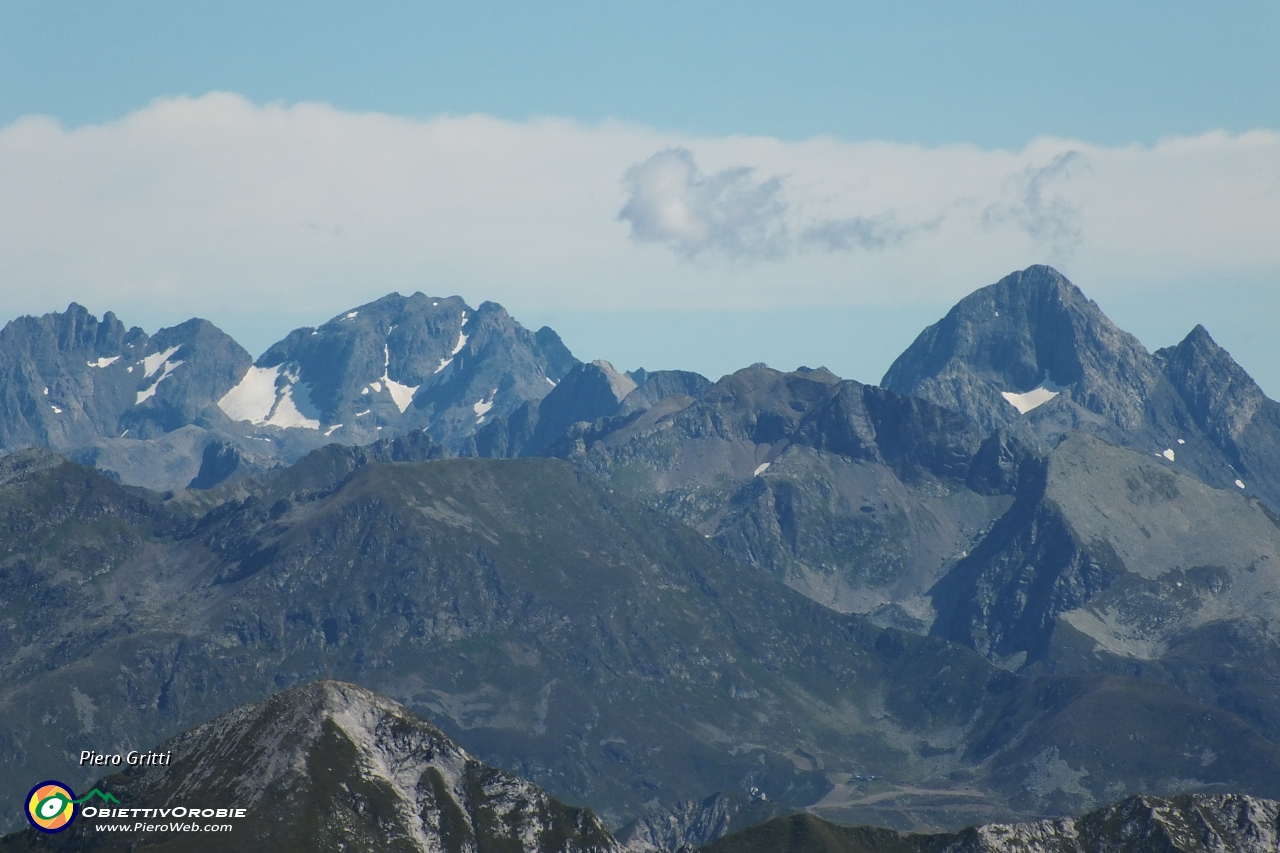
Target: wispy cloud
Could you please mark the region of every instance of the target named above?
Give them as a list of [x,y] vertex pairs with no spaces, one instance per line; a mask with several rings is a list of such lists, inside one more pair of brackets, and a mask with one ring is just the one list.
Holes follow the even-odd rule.
[[756,181],[752,167],[734,167],[706,175],[700,171],[689,149],[670,147],[627,169],[624,180],[629,195],[617,218],[630,224],[633,240],[665,244],[686,259],[714,249],[735,257],[771,258],[783,254],[789,235],[785,219],[787,206],[782,194],[782,179],[776,176]]
[[629,194],[617,218],[630,224],[632,240],[664,244],[679,256],[690,260],[705,253],[718,253],[736,259],[777,259],[793,251],[820,249],[828,252],[873,251],[904,245],[917,232],[935,229],[944,217],[940,214],[924,224],[903,224],[895,212],[791,222],[796,218],[787,199],[784,178],[777,175],[757,180],[758,169],[740,165],[704,175],[691,152],[685,148],[668,148],[627,169],[623,182]]
[[1084,239],[1079,208],[1062,195],[1055,193],[1054,183],[1068,180],[1072,171],[1088,166],[1078,150],[1069,150],[1054,157],[1048,164],[1037,167],[1029,166],[1008,180],[1016,200],[1013,204],[999,203],[988,206],[983,213],[984,221],[989,224],[1013,222],[1035,240],[1049,249],[1053,260],[1060,263],[1070,258]]
[[831,252],[857,249],[876,250],[902,246],[912,237],[920,232],[936,230],[946,216],[942,213],[925,222],[912,224],[902,224],[896,214],[889,212],[870,216],[855,216],[842,219],[820,220],[806,228],[802,233],[800,241],[803,246],[817,246]]

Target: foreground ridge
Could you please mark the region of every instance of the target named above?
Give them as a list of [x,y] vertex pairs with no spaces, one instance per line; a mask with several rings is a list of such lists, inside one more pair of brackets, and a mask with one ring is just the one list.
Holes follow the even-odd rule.
[[213,806],[246,812],[219,833],[156,830],[106,831],[99,824],[119,824],[92,816],[80,817],[67,833],[46,840],[30,830],[0,840],[0,850],[166,850],[377,851],[466,851],[499,850],[514,853],[615,853],[622,849],[590,810],[563,805],[527,781],[479,762],[430,724],[392,700],[351,684],[324,680],[284,691],[262,701],[234,709],[157,747],[173,754],[172,766],[140,768],[103,779],[96,785],[129,810]]
[[705,853],[884,853],[1138,853],[1143,850],[1188,853],[1195,851],[1232,851],[1236,853],[1272,853],[1280,848],[1280,802],[1236,794],[1187,794],[1166,799],[1137,795],[1077,818],[1060,818],[1020,824],[989,824],[945,834],[905,834],[875,827],[843,827],[806,814],[782,817],[718,840],[699,849]]

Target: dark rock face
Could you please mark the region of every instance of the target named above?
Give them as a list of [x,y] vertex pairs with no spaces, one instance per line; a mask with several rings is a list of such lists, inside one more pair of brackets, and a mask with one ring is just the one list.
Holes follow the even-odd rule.
[[618,831],[616,837],[623,846],[634,853],[673,853],[703,846],[732,832],[747,828],[792,811],[769,800],[758,791],[753,793],[717,793],[700,800],[690,800],[649,811]]
[[816,600],[843,611],[874,612],[886,623],[926,632],[933,618],[922,595],[1008,506],[1024,451],[1016,441],[998,435],[987,439],[963,416],[926,402],[855,382],[846,382],[823,370],[785,374],[757,365],[724,378],[695,399],[676,393],[645,410],[574,429],[548,452],[569,458],[624,490],[653,503],[702,531],[731,555],[771,571]]
[[202,454],[201,464],[198,473],[188,486],[194,489],[208,489],[224,481],[241,468],[242,458],[235,446],[229,442],[213,441],[206,445]]
[[925,330],[888,370],[881,384],[886,388],[924,398],[965,414],[989,430],[1023,423],[1020,413],[1001,393],[1024,394],[1047,382],[1064,388],[1057,403],[1044,403],[1031,421],[1034,432],[1049,439],[1082,422],[1094,422],[1095,428],[1117,437],[1147,427],[1147,401],[1161,390],[1163,375],[1137,339],[1117,328],[1073,285],[1050,267],[1034,266],[963,298],[941,321]]
[[1081,291],[1050,267],[1033,266],[963,298],[942,320],[925,330],[888,370],[881,384],[886,388],[928,400],[966,415],[987,430],[1003,429],[1044,450],[1071,430],[1083,431],[1119,445],[1169,457],[1176,467],[1212,484],[1227,488],[1238,476],[1228,456],[1200,429],[1186,402],[1157,360],[1131,335],[1117,328]]
[[499,416],[477,434],[472,455],[493,458],[510,458],[536,455],[570,426],[579,421],[591,422],[616,414],[624,398],[636,389],[636,383],[630,377],[615,370],[607,361],[596,361],[588,364],[580,364],[568,372],[547,395],[539,401],[528,402],[508,417]]
[[64,313],[18,318],[0,330],[0,449],[9,450],[31,445],[66,451],[125,433],[136,439],[152,438],[194,422],[220,399],[252,361],[247,352],[206,320],[192,320],[149,337],[139,329],[128,329],[110,312],[100,322],[81,306],[73,304]]
[[637,388],[624,399],[619,409],[619,414],[626,415],[646,410],[666,398],[680,396],[691,398],[701,397],[713,384],[708,378],[694,372],[677,370],[647,371],[642,369],[628,374],[637,384]]
[[[473,310],[458,297],[436,298],[417,293],[407,298],[396,293],[344,313],[316,329],[298,329],[266,351],[242,382],[242,390],[221,405],[234,419],[246,415],[251,422],[316,429],[348,442],[373,439],[381,428],[397,432],[423,427],[444,444],[457,450],[481,425],[500,415],[509,414],[525,402],[542,399],[577,362],[550,328],[533,333],[520,326],[496,303],[487,302]],[[258,386],[275,393],[258,394]]]
[[1267,398],[1248,374],[1231,358],[1230,354],[1215,343],[1204,327],[1199,325],[1176,347],[1158,350],[1154,355],[1167,377],[1184,400],[1195,423],[1224,455],[1235,469],[1246,490],[1263,498],[1273,509],[1280,507],[1280,404]]
[[527,403],[507,417],[500,416],[477,433],[471,452],[464,454],[490,458],[510,458],[539,455],[575,425],[643,412],[668,397],[690,397],[702,394],[712,384],[699,374],[682,371],[638,371],[634,374],[620,374],[607,361],[599,361],[578,365],[541,401]]
[[[1162,660],[1194,633],[1217,649],[1220,664],[1240,659],[1235,643],[1211,639],[1230,625],[1253,626],[1267,634],[1280,625],[1280,610],[1271,591],[1280,586],[1280,529],[1263,504],[1234,490],[1218,490],[1140,454],[1077,433],[1065,439],[1041,465],[1028,466],[1014,505],[977,547],[929,592],[939,615],[932,630],[995,658],[1022,655],[1025,662],[1053,659],[1066,668],[1088,667],[1082,660],[1129,660],[1128,672],[1141,665],[1160,670]],[[1237,708],[1258,717],[1264,703],[1237,698]],[[1212,700],[1212,693],[1204,684],[1190,692]],[[1180,680],[1196,682],[1182,664]],[[1268,722],[1265,732],[1280,731]]]
[[[225,820],[233,829],[215,835],[186,833],[102,832],[95,827],[123,821],[83,815],[62,835],[45,839],[31,829],[0,841],[0,849],[207,851],[245,850],[446,851],[506,850],[515,853],[620,853],[622,848],[589,810],[567,807],[524,780],[480,763],[429,723],[393,701],[350,684],[324,681],[286,690],[258,703],[237,708],[154,748],[171,756],[170,766],[138,768],[97,781],[93,787],[111,794],[130,808],[233,807],[246,809],[247,816]],[[144,823],[169,822],[152,815]]]

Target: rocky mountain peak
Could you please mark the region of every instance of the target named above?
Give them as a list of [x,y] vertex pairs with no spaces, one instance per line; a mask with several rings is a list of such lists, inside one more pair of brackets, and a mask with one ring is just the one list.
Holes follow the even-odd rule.
[[1049,439],[1084,422],[1092,422],[1096,429],[1115,433],[1137,430],[1144,424],[1147,401],[1158,393],[1163,378],[1155,362],[1137,339],[1115,326],[1078,288],[1050,266],[1034,266],[1009,276],[960,300],[942,320],[926,329],[890,368],[881,382],[885,388],[924,398],[965,413],[989,429],[1029,422],[1035,432]]
[[495,415],[512,411],[528,400],[540,400],[577,362],[550,328],[531,333],[513,319],[500,304],[486,301],[474,310],[460,297],[429,297],[419,292],[407,297],[394,293],[336,316],[318,328],[298,328],[265,352],[218,405],[232,420],[263,426],[309,429],[350,442],[374,440],[384,428],[399,432],[426,427],[444,444],[455,448]]
[[609,388],[615,399],[619,403],[638,387],[635,379],[616,370],[611,363],[605,360],[599,359],[590,363],[602,372],[608,381]]
[[110,311],[100,321],[83,307],[73,302],[65,312],[17,318],[0,330],[0,450],[35,445],[64,450],[86,446],[105,437],[149,438],[192,422],[235,383],[235,373],[246,368],[252,359],[235,342],[207,321],[195,319],[148,336],[139,328],[128,329]]
[[[170,765],[135,768],[96,783],[132,808],[170,808],[180,805],[235,806],[249,813],[215,841],[183,840],[184,849],[336,850],[477,851],[497,849],[521,853],[582,853],[622,849],[590,811],[565,806],[524,780],[480,763],[428,722],[392,700],[351,684],[324,680],[280,692],[263,701],[239,707],[158,746],[155,752],[172,754]],[[114,849],[85,820],[60,840],[64,849]],[[121,835],[119,849],[132,849],[130,839]]]
[[1217,344],[1202,325],[1197,325],[1178,345],[1157,351],[1155,356],[1164,368],[1165,374],[1182,396],[1199,425],[1220,441],[1232,441],[1240,436],[1266,398],[1261,389],[1227,351]]

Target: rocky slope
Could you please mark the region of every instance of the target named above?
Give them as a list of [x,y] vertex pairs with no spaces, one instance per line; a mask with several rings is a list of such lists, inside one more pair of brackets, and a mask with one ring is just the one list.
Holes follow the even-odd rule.
[[1182,397],[1197,426],[1224,454],[1246,489],[1260,495],[1273,509],[1280,506],[1280,404],[1266,397],[1250,376],[1212,338],[1204,327],[1199,325],[1177,346],[1158,350],[1154,355],[1167,377]]
[[758,790],[753,793],[717,793],[700,800],[689,800],[649,811],[619,830],[616,836],[620,843],[633,853],[670,853],[700,847],[733,832],[757,825],[775,817],[790,813],[791,809],[770,801]]
[[1215,489],[1150,457],[1076,433],[1064,440],[1022,489],[1014,505],[981,543],[929,592],[939,614],[933,631],[1017,666],[1038,662],[1056,671],[1141,673],[1176,683],[1192,695],[1243,715],[1271,737],[1280,736],[1280,719],[1274,711],[1275,665],[1280,659],[1280,526],[1264,504],[1233,489]]
[[1280,803],[1239,795],[1189,795],[1165,799],[1137,795],[1079,818],[1063,818],[1023,824],[997,824],[974,827],[952,834],[903,834],[873,827],[848,827],[831,824],[807,814],[780,818],[726,837],[702,848],[707,853],[924,853],[1119,853],[1227,851],[1234,853],[1270,853],[1280,847]]
[[1158,657],[1173,635],[1217,620],[1252,617],[1273,620],[1280,615],[1280,528],[1262,503],[1232,490],[1216,489],[1141,454],[1074,432],[1049,454],[1041,472],[1030,476],[1015,504],[986,539],[931,592],[939,607],[946,610],[937,623],[942,632],[995,653],[1026,651],[1034,657],[1042,654],[1055,617],[1070,612],[1067,621],[1114,652],[1144,658]]
[[549,393],[539,401],[528,401],[509,415],[499,415],[479,430],[465,455],[498,458],[537,456],[579,422],[589,424],[615,415],[641,413],[667,397],[693,398],[705,392],[711,383],[699,374],[683,371],[671,371],[620,373],[607,361],[598,360],[591,363],[578,365]]
[[0,330],[0,448],[11,449],[37,445],[63,451],[126,433],[138,439],[150,438],[195,422],[229,390],[250,363],[249,354],[208,322],[196,319],[149,336],[137,328],[128,329],[110,312],[100,322],[81,306],[73,304],[64,313],[18,318]]
[[[90,464],[97,462],[143,473],[139,479],[167,486],[178,480],[184,486],[196,472],[201,451],[211,435],[220,435],[227,423],[216,404],[252,362],[248,353],[221,331],[204,320],[192,320],[149,336],[137,328],[128,329],[110,312],[100,321],[74,303],[64,312],[16,319],[0,330],[0,453],[24,447],[44,447],[69,453]],[[143,461],[158,447],[174,448],[155,466]],[[115,448],[146,449],[133,460]],[[187,427],[188,434],[163,440]]]
[[424,439],[390,441],[361,450],[331,446],[282,471],[170,497],[116,484],[95,471],[33,450],[1,459],[0,516],[6,550],[0,563],[0,785],[19,798],[35,777],[91,782],[74,762],[79,751],[103,743],[141,749],[224,711],[292,685],[332,676],[376,689],[427,715],[481,760],[519,773],[562,799],[591,806],[616,826],[653,804],[705,796],[705,791],[757,787],[772,801],[844,820],[933,827],[1079,810],[1133,790],[1233,789],[1280,795],[1280,748],[1240,718],[1156,681],[1107,674],[1016,676],[944,638],[916,636],[833,612],[789,590],[770,575],[732,561],[702,535],[615,493],[556,459],[406,461],[440,452]]
[[925,632],[934,619],[924,593],[968,550],[1010,504],[1022,448],[1001,436],[987,437],[961,416],[928,403],[841,379],[822,369],[782,373],[758,364],[721,379],[697,398],[674,394],[643,410],[576,427],[548,452],[571,460],[620,489],[660,507],[703,532],[730,555],[776,574],[792,587],[838,611],[876,613],[880,620]]
[[[1271,475],[1280,467],[1272,405],[1260,408],[1261,392],[1235,363],[1203,334],[1195,332],[1178,348],[1153,356],[1131,335],[1117,328],[1079,289],[1050,267],[1033,266],[963,298],[942,320],[926,329],[892,365],[880,384],[901,393],[921,397],[964,414],[986,429],[1001,428],[1047,449],[1070,430],[1083,431],[1119,445],[1162,456],[1180,469],[1212,485],[1252,489],[1280,509],[1280,485]],[[1256,427],[1243,439],[1252,449],[1242,454],[1238,444],[1255,412],[1260,412]],[[1242,467],[1248,457],[1260,479]]]
[[[110,793],[127,808],[244,808],[246,815],[225,820],[233,829],[216,834],[183,832],[102,832],[98,825],[122,823],[116,819],[81,815],[65,833],[49,838],[31,829],[0,840],[0,850],[129,851],[221,851],[234,850],[309,851],[510,851],[514,853],[621,853],[622,848],[589,810],[567,807],[524,780],[481,763],[424,720],[393,701],[350,684],[325,680],[284,691],[260,702],[237,708],[154,748],[171,756],[169,766],[140,767],[96,781],[93,788]],[[169,822],[150,816],[144,823]]]

